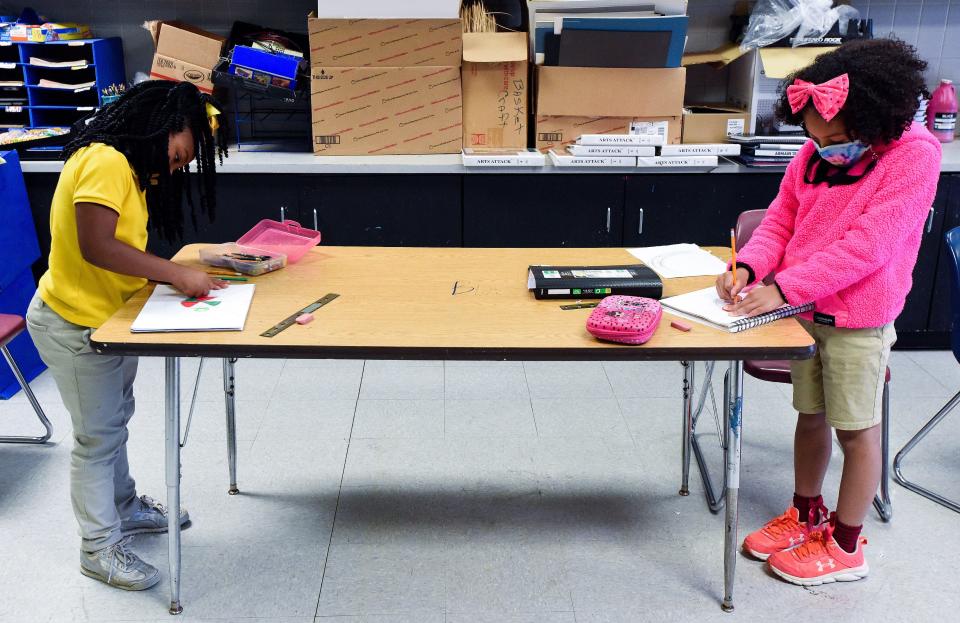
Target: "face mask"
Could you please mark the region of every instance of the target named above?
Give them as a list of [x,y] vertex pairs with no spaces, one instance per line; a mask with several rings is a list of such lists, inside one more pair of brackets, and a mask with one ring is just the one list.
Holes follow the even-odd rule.
[[858,161],[861,157],[870,147],[871,145],[858,141],[830,145],[825,147],[816,146],[821,157],[832,165],[840,167],[845,167],[850,166]]

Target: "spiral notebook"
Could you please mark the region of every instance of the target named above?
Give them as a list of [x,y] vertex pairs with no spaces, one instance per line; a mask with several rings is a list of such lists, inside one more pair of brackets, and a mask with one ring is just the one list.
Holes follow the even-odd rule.
[[743,316],[732,316],[722,308],[727,303],[718,297],[715,287],[710,287],[661,300],[662,306],[669,312],[703,324],[733,333],[756,327],[804,312],[812,310],[814,306],[813,302],[797,306],[785,305],[773,311],[753,317]]

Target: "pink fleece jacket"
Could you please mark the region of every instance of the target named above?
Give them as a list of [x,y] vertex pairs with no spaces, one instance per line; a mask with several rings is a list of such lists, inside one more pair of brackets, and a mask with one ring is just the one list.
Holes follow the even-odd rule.
[[856,183],[847,185],[807,184],[803,178],[809,160],[816,150],[813,141],[807,142],[787,168],[778,193],[762,222],[737,257],[751,268],[759,279],[776,270],[775,281],[791,306],[815,301],[815,312],[801,315],[815,321],[850,328],[879,327],[893,321],[899,315],[912,285],[912,272],[916,262],[924,226],[935,195],[940,172],[941,147],[935,138],[921,125],[915,123],[896,141],[875,147],[876,167]]

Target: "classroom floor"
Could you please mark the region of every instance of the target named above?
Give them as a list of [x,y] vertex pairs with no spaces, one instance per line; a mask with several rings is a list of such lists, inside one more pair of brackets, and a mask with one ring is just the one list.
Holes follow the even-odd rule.
[[[0,535],[4,536],[0,574],[0,621],[208,621],[354,623],[603,623],[645,621],[879,621],[931,621],[960,608],[955,579],[960,516],[893,484],[894,522],[883,525],[872,510],[865,525],[871,576],[860,582],[803,589],[775,579],[759,562],[738,558],[735,615],[721,613],[723,518],[708,513],[694,469],[690,497],[680,497],[680,365],[673,363],[500,363],[241,360],[238,365],[239,496],[229,497],[219,360],[206,364],[196,412],[183,457],[183,501],[194,521],[183,537],[182,616],[168,616],[166,536],[135,536],[134,549],[162,570],[164,580],[151,590],[135,594],[112,589],[78,573],[79,540],[69,501],[69,421],[48,373],[32,383],[55,428],[54,444],[48,447],[0,445]],[[746,380],[740,535],[786,508],[792,492],[792,414],[787,387]],[[894,453],[960,386],[960,368],[949,352],[894,352],[893,360],[891,445]],[[138,412],[131,423],[130,460],[140,491],[164,500],[162,371],[160,359],[143,359],[136,385]],[[905,465],[908,475],[960,499],[959,413],[915,450]],[[0,405],[0,435],[37,430],[23,393]],[[712,416],[704,415],[699,429],[714,461],[719,459]],[[837,449],[825,490],[828,506],[835,504],[840,454]],[[184,378],[192,380],[194,360],[184,363]]]

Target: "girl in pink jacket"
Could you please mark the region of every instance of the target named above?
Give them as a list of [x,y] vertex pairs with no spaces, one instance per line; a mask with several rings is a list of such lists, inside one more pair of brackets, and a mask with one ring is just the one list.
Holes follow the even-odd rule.
[[[926,65],[909,46],[895,39],[848,42],[788,78],[776,112],[787,123],[803,126],[810,139],[788,166],[778,194],[759,227],[739,254],[736,286],[729,272],[717,278],[717,289],[732,313],[757,315],[787,304],[815,303],[814,311],[800,316],[800,322],[816,341],[817,353],[812,359],[794,362],[792,369],[794,404],[799,413],[794,446],[795,485],[793,503],[787,511],[744,539],[744,551],[767,562],[777,575],[798,585],[862,579],[868,572],[859,532],[879,483],[881,470],[881,400],[888,357],[896,336],[893,326],[912,284],[911,276],[939,177],[940,145],[925,128],[912,122],[919,94],[927,94],[922,73]],[[836,512],[828,515],[820,493],[832,450],[832,427],[843,449],[844,462]],[[772,285],[737,296],[745,285],[773,275]]]

